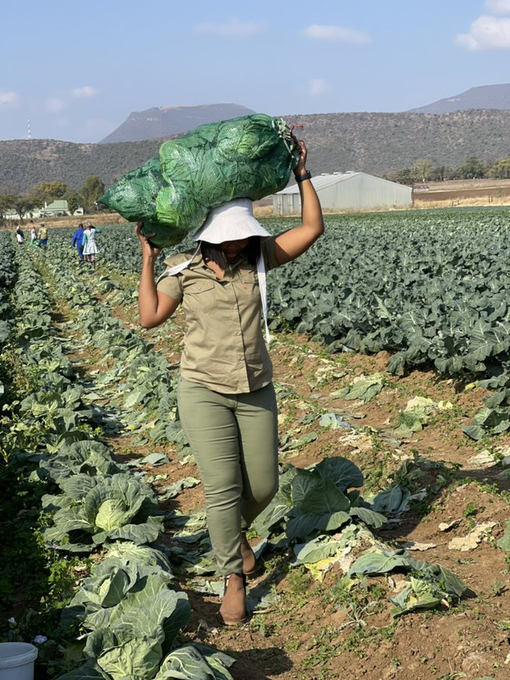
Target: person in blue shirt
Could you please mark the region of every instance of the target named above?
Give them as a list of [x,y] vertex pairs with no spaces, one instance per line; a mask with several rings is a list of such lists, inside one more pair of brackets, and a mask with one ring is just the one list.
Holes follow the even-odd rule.
[[80,223],[75,231],[73,235],[72,242],[72,247],[76,247],[80,261],[82,263],[84,259],[83,250],[83,239],[84,227],[82,223]]

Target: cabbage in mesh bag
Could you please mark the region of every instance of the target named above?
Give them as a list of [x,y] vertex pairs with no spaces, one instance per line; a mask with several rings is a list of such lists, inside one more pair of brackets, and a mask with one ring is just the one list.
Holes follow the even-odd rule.
[[105,193],[101,202],[118,212],[129,221],[143,221],[142,233],[155,235],[150,240],[157,246],[169,247],[178,243],[190,232],[200,228],[210,210],[236,198],[246,198],[257,200],[285,188],[292,170],[298,162],[299,153],[290,129],[283,119],[260,114],[254,114],[216,123],[202,125],[180,138],[163,143],[157,157],[125,175]]

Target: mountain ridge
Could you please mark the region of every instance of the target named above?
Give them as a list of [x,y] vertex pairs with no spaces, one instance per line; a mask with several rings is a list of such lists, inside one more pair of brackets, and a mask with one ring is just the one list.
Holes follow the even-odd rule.
[[451,113],[456,111],[488,109],[510,110],[510,84],[498,84],[496,85],[487,85],[474,87],[452,97],[444,98],[427,105],[409,110],[408,113],[427,113],[436,114]]
[[[184,134],[202,124],[234,118],[239,116],[252,114],[256,112],[238,103],[219,103],[215,104],[185,105],[165,105],[140,111],[131,112],[123,123],[98,143],[112,143],[156,139],[180,134]],[[510,84],[496,84],[473,87],[457,95],[441,99],[421,107],[414,108],[402,113],[428,113],[435,114],[452,113],[456,111],[489,109],[510,110]]]

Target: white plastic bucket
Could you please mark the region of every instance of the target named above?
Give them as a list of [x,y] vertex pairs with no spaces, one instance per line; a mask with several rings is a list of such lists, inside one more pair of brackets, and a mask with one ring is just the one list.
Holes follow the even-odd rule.
[[33,680],[34,676],[34,662],[38,654],[38,649],[31,644],[20,642],[8,642],[4,643],[0,643],[0,680]]

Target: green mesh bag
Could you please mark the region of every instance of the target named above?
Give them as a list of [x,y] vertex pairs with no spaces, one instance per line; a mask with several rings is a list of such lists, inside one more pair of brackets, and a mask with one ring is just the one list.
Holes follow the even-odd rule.
[[210,210],[236,198],[259,199],[283,189],[288,182],[292,170],[298,162],[299,153],[290,129],[283,119],[261,114],[256,114],[200,126],[182,137],[162,144],[157,157],[125,175],[105,193],[100,202],[120,213],[128,221],[143,221],[142,233],[155,235],[150,239],[156,246],[169,247],[182,241],[188,232],[193,232],[200,228]]

